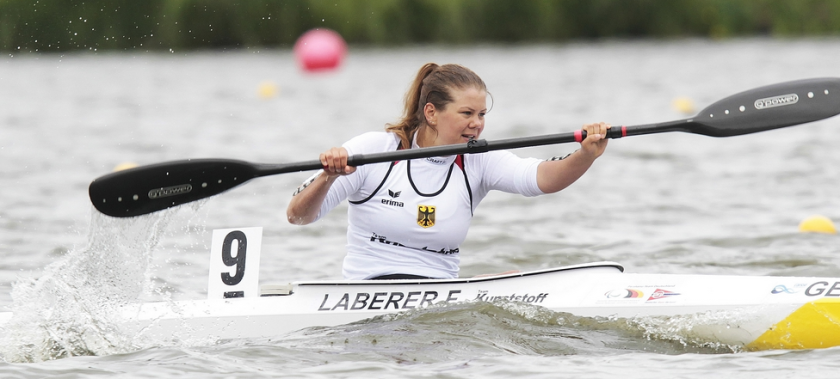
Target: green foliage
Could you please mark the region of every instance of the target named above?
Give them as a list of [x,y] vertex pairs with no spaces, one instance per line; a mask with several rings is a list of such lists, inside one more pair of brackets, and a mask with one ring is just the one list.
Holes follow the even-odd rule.
[[608,38],[662,38],[685,37],[720,38],[755,35],[787,36],[832,35],[840,33],[840,0],[83,0],[0,0],[0,50],[11,52],[23,51],[124,50],[143,50],[249,48],[289,46],[305,31],[314,28],[328,28],[338,31],[350,44],[389,45],[438,43],[455,44],[495,42],[562,42],[572,40]]

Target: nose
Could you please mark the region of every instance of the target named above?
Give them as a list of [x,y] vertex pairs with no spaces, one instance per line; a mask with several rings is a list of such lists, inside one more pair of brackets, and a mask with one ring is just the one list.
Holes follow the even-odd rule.
[[469,128],[474,129],[481,128],[484,124],[484,119],[477,115],[473,117],[472,117],[468,125]]

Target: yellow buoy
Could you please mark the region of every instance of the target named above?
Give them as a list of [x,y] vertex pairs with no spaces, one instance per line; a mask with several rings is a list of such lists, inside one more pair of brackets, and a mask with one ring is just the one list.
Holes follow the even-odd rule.
[[139,166],[135,163],[131,162],[124,162],[114,167],[113,172],[115,172],[133,168],[137,167]]
[[272,98],[276,96],[278,92],[278,88],[274,83],[270,82],[264,82],[259,85],[258,92],[258,96],[262,99],[268,99]]
[[799,231],[806,233],[820,233],[837,234],[836,229],[832,221],[828,218],[824,216],[818,215],[814,215],[809,217],[802,221],[799,225]]
[[684,97],[680,97],[673,100],[672,104],[673,108],[681,113],[689,115],[694,115],[695,111],[694,105],[692,100]]

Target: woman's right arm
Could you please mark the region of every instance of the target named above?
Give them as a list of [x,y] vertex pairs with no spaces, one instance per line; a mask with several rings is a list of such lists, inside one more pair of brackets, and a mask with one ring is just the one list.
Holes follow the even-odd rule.
[[290,223],[300,225],[305,225],[313,222],[318,218],[322,205],[329,191],[333,184],[340,176],[352,174],[357,168],[347,165],[348,153],[346,149],[342,147],[335,147],[319,155],[319,159],[324,167],[323,171],[318,175],[309,183],[304,185],[293,197],[287,209],[287,218]]

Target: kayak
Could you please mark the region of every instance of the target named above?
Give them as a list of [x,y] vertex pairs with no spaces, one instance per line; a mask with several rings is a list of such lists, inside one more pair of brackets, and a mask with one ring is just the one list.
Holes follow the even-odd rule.
[[[718,343],[748,350],[825,348],[840,345],[840,278],[764,277],[703,275],[626,274],[620,264],[612,262],[592,263],[489,277],[440,280],[301,281],[283,285],[263,285],[260,297],[141,303],[128,305],[123,310],[123,332],[154,338],[176,338],[180,340],[204,340],[276,337],[308,327],[341,325],[381,315],[462,302],[515,302],[585,317],[639,319],[648,324],[679,326],[680,334],[709,343]],[[0,320],[8,319],[11,314],[0,315]]]
[[[122,304],[110,318],[124,335],[161,341],[213,341],[247,338],[273,338],[306,328],[337,326],[384,315],[468,302],[495,302],[534,307],[581,317],[610,320],[622,319],[652,335],[668,334],[704,344],[720,344],[737,349],[749,350],[826,348],[840,345],[840,278],[650,274],[625,273],[622,265],[614,262],[599,262],[483,277],[448,279],[299,281],[280,285],[260,285],[258,277],[262,227],[213,230],[207,299]],[[12,317],[12,312],[0,312],[0,330]]]

